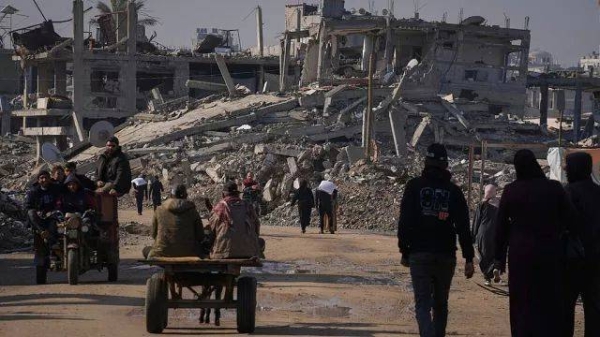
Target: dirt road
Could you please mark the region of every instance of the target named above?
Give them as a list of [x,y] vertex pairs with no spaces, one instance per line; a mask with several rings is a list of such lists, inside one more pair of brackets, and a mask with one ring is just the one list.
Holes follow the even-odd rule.
[[[399,265],[399,257],[395,237],[344,231],[334,235],[318,235],[314,227],[302,236],[298,228],[264,227],[263,231],[267,244],[266,254],[268,261],[261,270],[250,270],[259,280],[256,336],[416,336],[418,332],[415,322],[410,280],[407,270]],[[35,285],[31,253],[0,255],[0,336],[146,336],[144,318],[145,281],[155,270],[137,262],[142,247],[152,242],[145,236],[131,236],[122,241],[120,273],[120,280],[113,284],[106,283],[106,272],[89,271],[80,278],[80,284],[75,286],[66,285],[66,274],[50,273],[48,285]],[[482,288],[481,274],[476,274],[473,280],[465,280],[461,265],[455,277],[450,298],[450,312],[448,335],[469,336],[509,336],[508,298]],[[176,311],[171,310],[169,326],[163,333],[173,335],[236,335],[234,311],[223,312],[221,327],[198,325],[198,311],[180,309]],[[133,212],[120,212],[121,221],[134,220],[148,224],[150,211],[140,218]],[[578,308],[577,336],[582,335],[581,308]]]

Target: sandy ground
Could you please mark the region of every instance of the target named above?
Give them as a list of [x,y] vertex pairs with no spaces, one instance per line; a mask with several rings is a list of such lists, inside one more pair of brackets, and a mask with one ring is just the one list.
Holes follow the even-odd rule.
[[[389,236],[342,231],[334,235],[319,235],[316,228],[310,228],[307,234],[300,234],[299,228],[264,227],[263,231],[267,244],[267,261],[261,270],[248,270],[259,279],[256,336],[418,336],[408,270],[400,266],[395,237]],[[112,284],[106,284],[107,272],[89,271],[80,277],[80,285],[72,286],[66,284],[66,273],[50,273],[48,285],[35,285],[32,255],[28,253],[0,255],[0,336],[146,336],[144,316],[145,280],[158,269],[149,268],[139,262],[141,248],[152,241],[148,238],[139,236],[122,240],[120,272],[119,282]],[[450,296],[449,336],[509,336],[508,298],[501,294],[507,288],[499,288],[498,294],[483,288],[481,274],[476,274],[472,280],[465,280],[461,262],[459,264]],[[237,334],[235,327],[235,310],[223,312],[221,327],[198,324],[198,310],[170,310],[169,327],[162,333],[170,335],[198,335],[213,336]],[[134,212],[120,212],[121,221],[137,221],[149,224],[152,210],[140,217]],[[578,307],[576,336],[583,336],[581,311]]]

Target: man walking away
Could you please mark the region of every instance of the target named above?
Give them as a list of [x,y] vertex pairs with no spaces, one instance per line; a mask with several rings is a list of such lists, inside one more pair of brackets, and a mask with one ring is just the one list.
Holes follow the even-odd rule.
[[134,191],[136,202],[138,214],[142,215],[144,199],[148,199],[148,183],[146,180],[144,175],[140,175],[137,179],[132,180],[132,184]]
[[322,180],[316,191],[316,207],[319,213],[320,220],[319,224],[320,228],[320,234],[324,233],[325,222],[326,220],[331,233],[333,233],[334,209],[334,198],[337,193],[337,189],[334,183],[327,180]]
[[469,225],[469,211],[463,194],[459,187],[451,182],[451,174],[447,170],[448,164],[447,151],[442,144],[432,144],[427,150],[424,169],[421,176],[410,180],[407,185],[402,199],[398,229],[399,248],[402,255],[402,265],[410,267],[415,299],[416,317],[421,337],[445,337],[448,312],[448,296],[456,265],[456,239],[457,233],[465,262],[465,277],[472,278],[474,271],[473,262],[474,252]]
[[497,190],[496,185],[485,185],[485,192],[483,200],[477,207],[473,223],[472,234],[475,241],[480,258],[479,265],[485,280],[485,285],[490,285],[493,277],[495,246],[494,247],[495,233],[495,221],[498,209],[498,199],[496,196]]
[[578,294],[582,295],[585,319],[585,337],[600,336],[600,212],[597,205],[600,200],[600,187],[594,183],[591,177],[593,164],[591,155],[584,152],[578,152],[567,155],[566,160],[566,171],[569,184],[566,186],[566,190],[579,216],[576,221],[580,230],[580,237],[584,247],[585,255],[583,262],[583,268],[571,273],[572,264],[568,264],[566,273],[567,281],[566,288],[568,292],[566,319],[566,331],[565,336],[573,336],[574,328],[574,312]]
[[313,194],[311,190],[308,186],[308,182],[304,179],[300,181],[300,186],[295,192],[292,199],[292,206],[294,206],[297,202],[298,206],[298,210],[302,233],[305,233],[306,229],[310,224],[311,215],[312,209],[315,204]]
[[161,192],[165,191],[164,190],[163,186],[159,179],[159,177],[157,174],[152,182],[150,186],[149,192],[150,198],[151,198],[154,210],[156,211],[157,207],[161,205],[162,199]]

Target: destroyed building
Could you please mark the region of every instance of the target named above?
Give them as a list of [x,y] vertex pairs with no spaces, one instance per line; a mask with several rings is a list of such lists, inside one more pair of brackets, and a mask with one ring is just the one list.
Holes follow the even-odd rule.
[[[13,40],[18,47],[12,59],[20,64],[24,75],[24,85],[21,108],[12,112],[13,116],[23,119],[22,131],[23,135],[37,138],[38,159],[42,143],[49,142],[56,144],[60,150],[65,150],[71,145],[87,142],[89,130],[96,122],[106,120],[117,125],[141,110],[146,110],[149,101],[152,108],[159,109],[163,105],[173,101],[185,103],[189,97],[202,97],[227,88],[214,54],[171,53],[159,50],[146,39],[140,39],[135,6],[131,1],[126,12],[117,14],[123,23],[112,35],[103,23],[103,18],[99,18],[101,40],[85,38],[83,1],[73,1],[73,38],[62,38],[55,32],[51,21],[13,32]],[[240,84],[252,91],[264,88],[264,82],[276,83],[279,74],[279,60],[275,57],[256,58],[243,54],[232,54],[221,59],[230,73],[231,85]],[[195,86],[186,86],[187,80],[196,80]]]
[[522,115],[525,102],[525,89],[530,41],[530,32],[525,29],[514,29],[485,25],[485,18],[471,17],[457,24],[425,21],[418,18],[398,19],[390,15],[373,15],[363,10],[359,13],[351,13],[345,10],[343,1],[323,1],[321,8],[304,4],[286,6],[286,30],[284,38],[284,58],[296,55],[304,61],[300,85],[306,85],[316,81],[321,85],[356,84],[358,78],[366,78],[371,55],[374,54],[374,69],[376,82],[384,84],[385,75],[395,71],[398,75],[412,58],[418,60],[423,68],[427,67],[427,75],[420,81],[409,83],[402,94],[405,99],[428,99],[439,94],[451,94],[455,97],[488,102],[491,110]]

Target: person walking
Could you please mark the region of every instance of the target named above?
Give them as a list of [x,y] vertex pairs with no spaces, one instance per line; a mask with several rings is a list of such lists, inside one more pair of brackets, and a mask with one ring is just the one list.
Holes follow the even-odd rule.
[[572,212],[572,207],[565,191],[560,183],[546,178],[532,150],[524,149],[517,152],[514,158],[517,179],[505,187],[499,205],[496,228],[495,251],[495,268],[494,272],[496,281],[505,269],[508,251],[510,314],[511,332],[513,336],[528,336],[563,337],[564,305],[563,272],[563,246],[561,242],[561,235],[568,226]]
[[153,180],[151,184],[150,183],[149,193],[153,206],[154,211],[156,211],[157,207],[161,205],[162,201],[162,197],[161,193],[165,190],[160,180],[158,175],[156,175]]
[[312,209],[315,205],[314,197],[312,191],[309,187],[307,181],[303,179],[300,182],[300,186],[294,193],[292,200],[292,206],[294,206],[297,202],[298,206],[298,211],[302,233],[306,233],[306,229],[310,224]]
[[574,318],[576,302],[579,295],[582,296],[585,321],[585,337],[600,336],[600,211],[597,206],[600,199],[600,188],[592,179],[593,158],[586,152],[576,152],[566,156],[566,171],[568,182],[566,189],[567,194],[572,202],[578,215],[575,221],[584,250],[584,257],[570,257],[565,274],[567,294],[565,332],[564,336],[573,336],[574,330]]
[[335,207],[334,200],[337,196],[337,188],[334,183],[328,180],[323,180],[317,188],[316,193],[316,207],[319,213],[320,220],[319,224],[320,228],[320,234],[323,234],[326,226],[332,235],[335,231],[334,217]]
[[416,317],[421,337],[445,337],[448,313],[448,297],[456,265],[456,240],[457,234],[465,262],[465,275],[467,279],[472,278],[474,271],[473,263],[474,251],[469,225],[469,210],[461,189],[451,182],[451,175],[448,169],[448,158],[446,148],[439,143],[428,146],[424,169],[421,176],[412,179],[407,183],[402,200],[398,228],[398,243],[403,265],[409,267],[414,291]]
[[477,207],[474,218],[472,230],[472,235],[479,254],[479,266],[484,277],[485,285],[490,285],[494,276],[493,272],[494,268],[494,256],[495,252],[494,245],[496,227],[495,222],[498,209],[497,186],[489,184],[485,186],[484,191],[485,191],[483,201]]
[[139,177],[132,180],[132,185],[134,189],[134,193],[136,201],[138,215],[142,215],[144,199],[148,199],[148,183],[145,178],[145,175],[141,174]]

